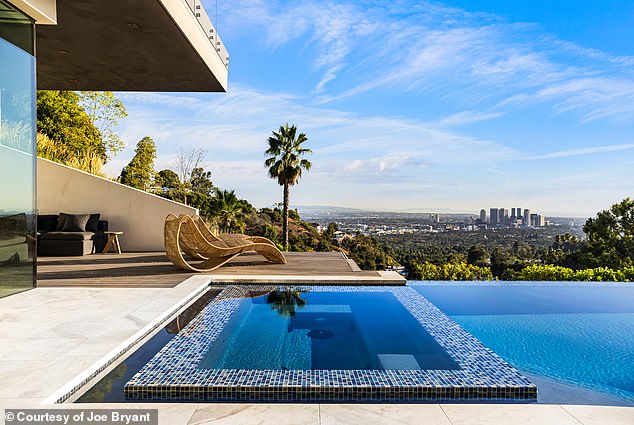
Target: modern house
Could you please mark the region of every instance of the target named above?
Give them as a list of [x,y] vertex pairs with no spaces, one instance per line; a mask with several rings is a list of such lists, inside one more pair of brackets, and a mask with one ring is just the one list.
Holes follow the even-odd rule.
[[199,0],[114,0],[108,1],[0,0],[0,297],[35,287],[35,252],[37,207],[36,196],[36,89],[74,90],[225,92],[227,87],[228,53]]

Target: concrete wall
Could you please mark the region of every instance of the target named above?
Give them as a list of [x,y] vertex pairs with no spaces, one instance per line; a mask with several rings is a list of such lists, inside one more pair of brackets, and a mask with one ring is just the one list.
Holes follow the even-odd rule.
[[37,206],[39,214],[78,213],[100,213],[102,218],[109,221],[109,230],[125,232],[120,238],[122,251],[164,251],[163,238],[163,227],[165,218],[169,213],[197,215],[197,209],[172,201],[53,162],[37,157]]

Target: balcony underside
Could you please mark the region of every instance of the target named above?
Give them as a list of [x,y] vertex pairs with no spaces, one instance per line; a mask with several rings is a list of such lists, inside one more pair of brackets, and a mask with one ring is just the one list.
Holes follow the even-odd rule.
[[37,83],[39,89],[136,91],[187,91],[226,92],[227,70],[209,39],[184,1],[164,0],[110,0],[106,1],[57,1],[57,25],[38,25],[36,33],[37,65]]

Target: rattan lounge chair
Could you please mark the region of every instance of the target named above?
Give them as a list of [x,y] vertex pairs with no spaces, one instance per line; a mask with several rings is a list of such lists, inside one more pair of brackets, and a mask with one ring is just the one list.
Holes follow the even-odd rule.
[[[210,241],[201,230],[199,220],[187,215],[176,216],[171,214],[166,217],[164,232],[164,238],[166,254],[175,265],[186,270],[201,272],[214,270],[244,252],[256,252],[272,262],[286,264],[286,259],[273,243],[253,242],[245,236],[239,237],[232,236],[226,240],[219,238],[215,241]],[[194,264],[183,256],[183,252],[198,263]]]
[[256,243],[265,243],[274,246],[276,245],[270,240],[264,237],[258,236],[252,236],[241,234],[223,234],[215,235],[204,222],[200,216],[192,216],[193,221],[194,221],[203,235],[211,242],[223,242],[229,245],[234,244],[238,241],[243,241],[245,240]]
[[[243,245],[249,242],[258,243],[265,243],[273,246],[277,246],[271,241],[265,237],[255,236],[250,236],[242,234],[225,234],[215,235],[204,222],[200,216],[190,216],[202,234],[208,241],[221,247],[229,248],[238,245]],[[187,256],[198,259],[208,259],[201,252],[190,250],[187,245],[182,245],[181,249]],[[173,214],[169,214],[166,220],[173,220],[178,218]]]

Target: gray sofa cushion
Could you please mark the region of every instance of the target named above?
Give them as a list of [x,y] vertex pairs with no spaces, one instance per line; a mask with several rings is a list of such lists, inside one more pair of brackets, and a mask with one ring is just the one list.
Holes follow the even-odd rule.
[[86,231],[86,225],[90,217],[90,214],[74,214],[60,213],[59,223],[60,221],[63,227],[55,229],[65,232],[82,232]]
[[71,232],[56,231],[44,233],[41,237],[42,240],[91,240],[95,234],[92,232]]
[[58,218],[56,226],[54,230],[57,231],[62,231],[64,226],[65,221],[67,216],[68,215],[64,213],[60,213],[58,216]]
[[85,226],[86,231],[95,233],[99,230],[98,226],[100,217],[100,213],[94,213],[89,215],[89,218]]

